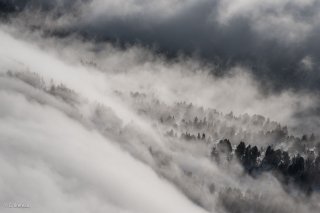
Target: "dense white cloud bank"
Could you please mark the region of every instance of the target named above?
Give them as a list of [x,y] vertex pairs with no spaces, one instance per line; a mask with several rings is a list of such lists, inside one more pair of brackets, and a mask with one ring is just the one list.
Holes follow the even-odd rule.
[[[136,160],[113,143],[101,135],[96,130],[87,128],[79,123],[77,115],[73,114],[76,118],[69,117],[74,110],[69,106],[28,85],[19,81],[6,78],[1,76],[1,118],[0,122],[1,148],[1,189],[0,200],[4,202],[24,202],[30,204],[31,208],[24,211],[29,212],[167,212],[205,212],[190,201],[171,184],[157,175],[153,170]],[[99,94],[99,88],[89,88],[95,86],[98,81],[93,82],[81,75],[81,68],[70,67],[62,62],[27,44],[16,40],[1,32],[2,44],[11,48],[4,48],[1,54],[2,75],[6,69],[2,67],[6,65],[8,69],[20,69],[19,63],[23,63],[23,67],[29,67],[38,73],[62,82],[79,91],[87,91],[88,96],[94,100],[95,96],[89,93],[95,91]],[[2,209],[1,211],[13,211],[17,212],[22,210]],[[98,97],[102,100],[105,99],[108,104],[109,97]],[[83,75],[88,75],[87,71],[82,71]],[[99,76],[95,76],[93,80],[97,80]],[[130,118],[126,113],[126,119]]]

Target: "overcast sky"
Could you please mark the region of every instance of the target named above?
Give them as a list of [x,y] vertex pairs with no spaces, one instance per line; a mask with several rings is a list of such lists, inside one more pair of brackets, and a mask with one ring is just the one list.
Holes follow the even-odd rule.
[[[267,87],[275,90],[291,88],[301,90],[319,90],[319,63],[320,49],[318,40],[319,36],[319,13],[320,3],[316,0],[287,0],[262,2],[258,0],[163,0],[159,1],[155,0],[96,0],[90,1],[80,0],[66,1],[62,0],[48,1],[44,0],[36,1],[13,1],[28,5],[21,11],[29,11],[24,15],[29,16],[25,24],[34,25],[40,25],[50,33],[62,36],[75,33],[97,41],[111,41],[121,45],[138,43],[149,48],[154,48],[159,52],[171,57],[181,54],[187,54],[215,64],[222,68],[240,64],[248,66],[256,79]],[[38,11],[37,15],[30,16],[30,11]],[[38,10],[44,11],[41,15]]]

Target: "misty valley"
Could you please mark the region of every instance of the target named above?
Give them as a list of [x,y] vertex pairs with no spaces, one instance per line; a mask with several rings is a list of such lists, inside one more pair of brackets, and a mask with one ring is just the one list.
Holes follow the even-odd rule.
[[244,0],[12,0],[0,0],[0,213],[65,213],[245,213],[320,213],[320,41],[320,0],[284,0],[274,1]]

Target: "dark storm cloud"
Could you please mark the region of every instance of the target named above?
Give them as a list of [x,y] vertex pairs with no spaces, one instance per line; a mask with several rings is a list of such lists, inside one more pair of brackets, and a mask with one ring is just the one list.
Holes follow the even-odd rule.
[[[319,0],[272,1],[265,3],[255,0],[206,0],[196,1],[192,0],[184,1],[179,0],[171,1],[166,0],[158,1],[133,0],[127,1],[94,0],[90,1],[79,0],[69,1],[60,0],[50,1],[44,0],[36,1],[25,0],[19,3],[25,6],[29,11],[36,8],[42,10],[52,9],[52,21],[43,23],[42,27],[51,34],[62,36],[76,33],[91,40],[115,42],[121,46],[139,44],[143,46],[150,47],[170,58],[174,58],[180,54],[195,56],[205,61],[218,65],[222,69],[217,69],[216,74],[224,74],[226,69],[235,65],[240,64],[249,67],[257,80],[274,91],[290,88],[301,90],[320,90],[320,85],[319,63],[320,53],[318,12],[320,8]],[[59,6],[59,13],[54,8]],[[35,21],[39,22],[38,16]]]
[[[99,41],[112,41],[122,45],[139,43],[145,46],[156,47],[156,50],[170,57],[176,56],[182,53],[199,57],[209,62],[217,64],[222,68],[239,64],[245,65],[251,68],[256,78],[267,85],[271,84],[273,89],[289,88],[302,89],[319,89],[319,65],[318,61],[320,57],[319,26],[317,19],[319,8],[319,1],[302,1],[298,0],[292,1],[272,1],[264,4],[254,0],[231,1],[225,0],[179,1],[151,1],[137,0],[112,2],[99,0],[91,1],[48,1],[44,0],[36,1],[12,1],[21,8],[23,4],[28,9],[37,8],[52,9],[58,6],[65,9],[70,7],[74,10],[77,4],[78,14],[68,22],[57,27],[45,26],[57,35],[63,35],[76,32],[85,37]],[[69,15],[68,10],[59,17],[65,17]]]
[[[308,26],[315,15],[313,11],[319,8],[317,2],[314,7],[303,8],[304,14],[297,6],[286,5],[294,16],[276,17],[280,14],[274,14],[275,20],[267,21],[276,8],[266,8],[272,11],[266,11],[253,8],[262,13],[259,17],[243,15],[242,11],[227,19],[228,23],[219,23],[220,16],[224,16],[223,12],[218,1],[201,1],[184,8],[178,13],[157,23],[153,20],[149,21],[148,14],[136,14],[123,18],[123,16],[110,18],[103,16],[98,16],[88,23],[84,21],[82,25],[76,25],[77,30],[90,37],[100,40],[117,40],[121,42],[133,44],[137,42],[147,45],[156,45],[160,51],[170,56],[174,56],[179,53],[194,54],[225,67],[239,63],[251,67],[257,79],[264,81],[271,82],[275,89],[289,87],[300,89],[318,89],[319,76],[317,59],[320,57],[318,25]],[[312,57],[312,67],[307,71],[302,63],[303,59],[308,56]],[[284,19],[283,25],[276,23],[268,23],[272,21],[279,22]],[[250,13],[244,9],[243,13]],[[289,25],[296,21],[293,26]]]
[[[274,2],[262,4],[255,0],[229,1],[225,0],[215,1],[210,0],[194,1],[145,1],[141,0],[112,2],[96,0],[87,2],[77,8],[81,11],[75,18],[61,26],[45,26],[57,35],[67,34],[76,32],[85,37],[99,41],[110,41],[117,42],[122,45],[139,43],[145,46],[155,46],[158,51],[170,57],[174,57],[181,53],[196,56],[219,65],[223,68],[237,64],[245,65],[251,68],[256,78],[267,85],[271,84],[273,89],[289,88],[302,89],[318,89],[320,77],[318,71],[318,60],[320,56],[319,38],[319,25],[316,20],[319,7],[318,1],[288,1]],[[50,1],[51,7],[55,4],[67,8],[64,1]],[[38,1],[43,5],[49,1]],[[61,16],[68,16],[67,12]],[[35,2],[31,1],[35,7]]]

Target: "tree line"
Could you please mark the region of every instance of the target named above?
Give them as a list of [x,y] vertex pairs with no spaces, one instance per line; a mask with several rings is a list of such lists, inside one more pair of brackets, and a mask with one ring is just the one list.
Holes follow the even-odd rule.
[[233,149],[229,139],[223,139],[218,142],[216,147],[212,148],[211,155],[215,161],[220,162],[221,158],[225,158],[229,161],[234,158],[238,160],[242,166],[245,172],[254,177],[257,177],[264,172],[272,172],[277,179],[284,185],[286,190],[290,190],[290,186],[294,185],[297,189],[301,190],[307,194],[311,194],[312,192],[320,190],[320,153],[316,153],[311,150],[303,156],[298,153],[291,155],[286,151],[279,149],[275,149],[271,146],[268,146],[265,150],[256,146],[247,145],[242,141]]

